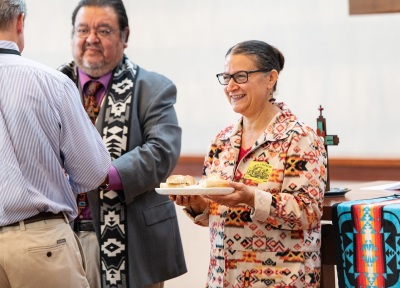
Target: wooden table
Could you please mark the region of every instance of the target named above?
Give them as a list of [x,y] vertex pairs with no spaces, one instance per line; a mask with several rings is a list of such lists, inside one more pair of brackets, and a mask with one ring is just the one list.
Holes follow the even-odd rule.
[[335,270],[336,260],[335,256],[333,226],[331,222],[332,220],[332,205],[343,202],[350,201],[388,196],[395,194],[396,190],[363,190],[363,188],[387,184],[398,182],[396,181],[376,181],[372,182],[360,183],[353,185],[347,185],[344,187],[352,189],[343,196],[331,197],[325,197],[324,202],[322,221],[324,219],[321,231],[322,236],[321,245],[322,269],[321,287],[326,288],[335,288]]

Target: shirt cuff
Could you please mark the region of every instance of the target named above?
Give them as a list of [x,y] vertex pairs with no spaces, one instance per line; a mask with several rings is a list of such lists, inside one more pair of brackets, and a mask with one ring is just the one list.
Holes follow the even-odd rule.
[[183,210],[186,215],[196,224],[197,224],[201,226],[208,226],[209,216],[209,202],[208,200],[208,204],[204,211],[200,214],[194,215],[192,209],[188,208],[184,208]]
[[267,220],[270,215],[271,206],[272,200],[272,194],[268,192],[261,190],[256,189],[255,191],[254,200],[254,209],[252,209],[251,216],[252,219],[264,222]]
[[107,190],[123,190],[122,182],[119,174],[116,168],[112,165],[111,165],[108,173],[109,183]]

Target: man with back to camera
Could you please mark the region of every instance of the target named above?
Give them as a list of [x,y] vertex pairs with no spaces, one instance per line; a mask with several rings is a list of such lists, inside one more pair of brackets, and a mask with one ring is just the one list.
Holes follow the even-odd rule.
[[23,57],[20,54],[24,47],[24,28],[26,12],[25,0],[0,0],[0,172],[0,288],[20,288],[24,287],[37,288],[85,288],[89,287],[85,274],[83,257],[80,246],[69,224],[77,215],[77,207],[74,193],[84,192],[98,187],[105,179],[110,166],[110,155],[81,105],[79,93],[73,82],[60,72]]
[[[77,201],[81,212],[75,222],[74,226],[84,248],[88,265],[88,278],[92,288],[103,287],[111,287],[148,288],[163,287],[165,280],[179,276],[187,271],[182,246],[175,207],[167,196],[157,194],[154,189],[170,175],[178,160],[181,146],[181,132],[173,105],[176,101],[176,87],[170,80],[159,74],[147,71],[129,60],[124,54],[130,32],[126,10],[121,0],[80,0],[72,15],[72,52],[74,60],[58,68],[75,82],[82,94],[82,102],[109,150],[112,158],[112,165],[108,175],[108,181],[100,193],[94,190],[87,193],[88,199],[81,198]],[[100,243],[100,248],[93,244],[96,240],[95,230]]]

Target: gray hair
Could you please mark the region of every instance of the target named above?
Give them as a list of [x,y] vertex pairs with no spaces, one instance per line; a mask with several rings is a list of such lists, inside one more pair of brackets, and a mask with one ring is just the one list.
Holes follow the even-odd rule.
[[6,30],[17,17],[23,13],[26,16],[27,11],[26,6],[25,0],[0,0],[0,30]]

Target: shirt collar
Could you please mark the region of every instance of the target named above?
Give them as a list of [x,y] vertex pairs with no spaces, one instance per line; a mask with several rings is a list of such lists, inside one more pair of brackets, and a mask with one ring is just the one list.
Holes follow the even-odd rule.
[[92,80],[95,80],[101,83],[106,90],[107,88],[112,75],[112,73],[111,71],[97,79],[92,78],[80,69],[78,67],[78,75],[81,86],[82,87],[84,87],[86,83]]
[[15,42],[3,40],[0,40],[0,48],[16,50],[17,51],[19,51],[19,47],[18,46]]

